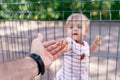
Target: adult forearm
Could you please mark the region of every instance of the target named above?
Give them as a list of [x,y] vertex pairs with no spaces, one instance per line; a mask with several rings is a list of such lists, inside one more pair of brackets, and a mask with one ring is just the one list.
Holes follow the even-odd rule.
[[0,76],[1,80],[32,80],[32,78],[33,78],[38,74],[38,70],[36,62],[31,58],[30,57],[26,57],[23,59],[19,60],[10,62],[3,65],[1,63],[0,68]]

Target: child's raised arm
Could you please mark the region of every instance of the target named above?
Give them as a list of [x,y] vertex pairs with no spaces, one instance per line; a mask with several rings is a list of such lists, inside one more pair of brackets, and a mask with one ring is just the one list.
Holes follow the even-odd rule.
[[100,36],[98,34],[95,39],[93,41],[90,47],[90,54],[92,54],[97,48],[101,43]]

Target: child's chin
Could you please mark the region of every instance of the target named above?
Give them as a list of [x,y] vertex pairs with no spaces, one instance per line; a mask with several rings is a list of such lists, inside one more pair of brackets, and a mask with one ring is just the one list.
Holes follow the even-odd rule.
[[78,37],[73,37],[73,39],[78,41],[79,40]]

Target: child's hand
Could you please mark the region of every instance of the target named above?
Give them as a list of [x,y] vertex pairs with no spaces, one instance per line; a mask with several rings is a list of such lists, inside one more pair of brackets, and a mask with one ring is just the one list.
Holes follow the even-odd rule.
[[57,42],[61,47],[63,44],[67,44],[68,42],[66,39],[62,38],[60,39],[58,39]]
[[60,46],[57,46],[62,48],[64,43],[65,45],[66,43],[66,51],[70,50],[69,49],[69,45],[68,47],[69,41],[68,43],[67,39],[62,38],[57,40],[57,44]]
[[98,35],[97,35],[94,41],[94,44],[98,46],[101,44],[100,36]]
[[90,53],[93,53],[101,43],[101,40],[99,35],[98,34],[92,43],[90,49]]

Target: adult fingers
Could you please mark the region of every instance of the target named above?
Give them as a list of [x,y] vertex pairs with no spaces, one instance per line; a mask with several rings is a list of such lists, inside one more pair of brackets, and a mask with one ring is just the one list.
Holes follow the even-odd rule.
[[65,47],[67,48],[65,48],[67,52],[68,44],[68,43],[66,39],[61,39],[60,42],[56,43],[57,45],[58,46],[50,51],[52,55],[53,54],[54,55],[55,54]]
[[55,44],[48,46],[46,49],[49,51],[51,51],[57,48],[59,46],[56,44]]
[[47,41],[42,43],[44,47],[49,47],[51,45],[55,44],[57,42],[54,40],[49,40],[51,41]]
[[55,54],[54,53],[53,59],[54,57],[54,60],[61,56],[63,54],[64,54],[65,51],[66,53],[67,47],[66,48],[65,45],[62,46],[65,48],[63,48],[60,50]]
[[[50,51],[51,54],[54,55],[56,54],[63,49],[64,49],[68,50],[67,49],[67,44],[65,44],[59,45],[58,43],[58,46]],[[65,48],[65,47],[66,47],[66,48]]]
[[49,50],[52,55],[56,54],[58,52],[62,49],[61,46],[58,46],[53,49],[50,50],[52,51]]

